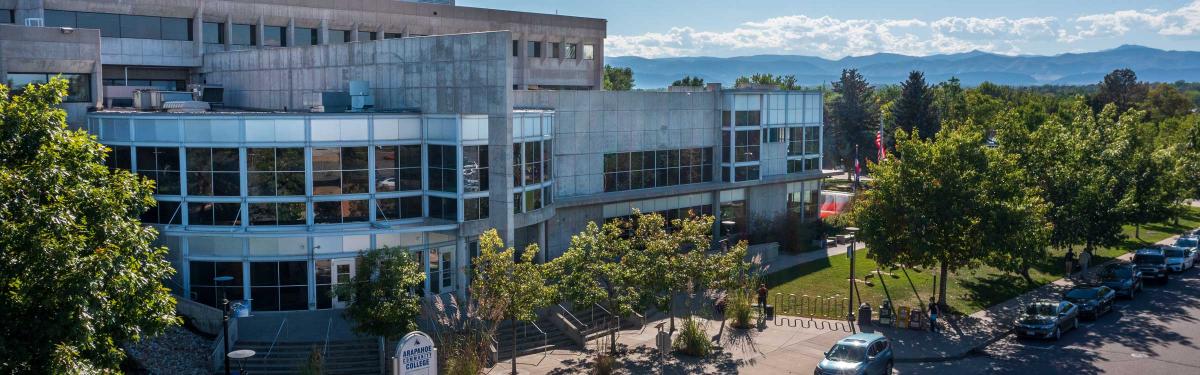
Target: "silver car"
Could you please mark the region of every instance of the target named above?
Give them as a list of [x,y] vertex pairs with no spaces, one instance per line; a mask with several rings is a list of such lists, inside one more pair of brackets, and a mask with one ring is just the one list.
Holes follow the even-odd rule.
[[1186,250],[1190,250],[1193,260],[1193,265],[1197,262],[1197,258],[1200,253],[1200,237],[1190,235],[1182,236],[1175,241],[1174,246],[1182,248]]
[[1165,246],[1163,249],[1163,253],[1166,259],[1168,269],[1174,272],[1181,272],[1193,267],[1195,258],[1192,254],[1192,252],[1179,247],[1171,246]]

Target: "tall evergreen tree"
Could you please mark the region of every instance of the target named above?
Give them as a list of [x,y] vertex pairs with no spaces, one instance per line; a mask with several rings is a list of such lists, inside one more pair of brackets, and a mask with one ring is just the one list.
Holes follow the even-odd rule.
[[874,90],[856,69],[842,70],[841,79],[831,85],[836,97],[828,105],[829,130],[837,159],[847,172],[854,169],[855,147],[857,145],[859,158],[863,160],[875,160],[878,153],[874,141],[879,125],[879,110],[874,95]]
[[1093,110],[1098,113],[1102,111],[1107,104],[1115,104],[1118,116],[1146,99],[1148,88],[1147,84],[1139,82],[1136,74],[1132,69],[1125,69],[1118,69],[1106,75],[1098,87],[1098,91],[1092,99]]
[[697,76],[692,76],[688,75],[681,79],[674,81],[670,86],[680,86],[701,87],[705,85],[705,80]]
[[931,139],[940,129],[940,124],[934,104],[935,97],[932,89],[926,83],[923,73],[919,71],[912,71],[906,81],[901,84],[901,95],[893,104],[891,110],[893,124],[888,134],[894,133],[896,129],[904,130],[907,134],[916,131],[921,139]]

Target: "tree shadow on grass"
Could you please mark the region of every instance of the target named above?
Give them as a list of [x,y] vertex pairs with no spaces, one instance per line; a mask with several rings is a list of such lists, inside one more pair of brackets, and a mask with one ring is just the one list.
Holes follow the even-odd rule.
[[[961,298],[972,302],[975,306],[986,308],[1021,295],[1036,286],[1031,286],[1022,276],[1006,274],[994,274],[973,278],[962,278],[957,282],[965,292]],[[951,311],[962,314],[963,312]]]

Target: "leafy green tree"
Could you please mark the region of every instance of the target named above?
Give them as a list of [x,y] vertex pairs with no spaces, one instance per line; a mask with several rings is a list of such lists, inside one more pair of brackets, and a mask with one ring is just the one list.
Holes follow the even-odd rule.
[[964,91],[958,78],[952,77],[948,81],[938,84],[934,92],[935,99],[934,104],[938,114],[940,122],[946,122],[963,123],[967,121],[969,114],[968,106]]
[[735,80],[735,85],[743,85],[750,84],[774,86],[782,90],[796,90],[800,88],[797,84],[797,78],[793,75],[775,75],[768,73],[757,73],[750,76],[741,76]]
[[1138,81],[1137,75],[1132,69],[1117,69],[1105,76],[1098,87],[1098,91],[1092,99],[1093,109],[1097,112],[1103,111],[1105,105],[1112,104],[1116,106],[1118,114],[1122,114],[1145,100],[1148,89],[1146,84]]
[[861,228],[860,237],[871,250],[869,257],[884,265],[940,266],[941,279],[939,295],[942,304],[946,305],[946,288],[949,272],[974,265],[994,254],[1036,248],[1036,242],[1045,238],[1048,228],[1044,220],[1045,204],[1012,155],[983,145],[983,132],[968,124],[951,127],[926,140],[902,131],[897,133],[897,149],[901,157],[889,158],[874,167],[872,188],[863,193],[852,214]]
[[905,82],[901,83],[900,95],[891,108],[893,127],[889,133],[893,133],[896,128],[908,133],[917,133],[921,139],[933,138],[940,128],[934,101],[935,97],[932,89],[926,84],[923,73],[918,71],[912,71]]
[[681,79],[674,81],[670,86],[680,86],[697,87],[701,87],[705,86],[705,79],[698,77],[694,77],[689,75]]
[[1177,156],[1172,148],[1166,147],[1156,138],[1161,135],[1158,127],[1145,126],[1140,120],[1144,115],[1145,111],[1133,110],[1118,114],[1116,104],[1109,104],[1100,115],[1102,120],[1114,124],[1114,142],[1110,142],[1108,147],[1117,152],[1120,157],[1113,157],[1112,163],[1119,172],[1124,187],[1118,191],[1123,192],[1119,206],[1124,210],[1126,222],[1136,225],[1135,237],[1140,238],[1140,225],[1166,220],[1179,213],[1175,206],[1181,201],[1183,189],[1176,173]]
[[1148,120],[1155,122],[1160,122],[1170,118],[1187,116],[1195,107],[1190,99],[1184,94],[1171,85],[1163,84],[1156,84],[1149,89],[1146,98],[1139,106],[1148,112]]
[[533,263],[539,247],[535,244],[530,245],[521,253],[518,261],[515,248],[505,248],[496,230],[492,229],[482,234],[479,240],[480,252],[473,262],[475,272],[471,290],[472,297],[475,299],[480,316],[495,317],[512,321],[511,330],[513,340],[511,365],[512,373],[516,375],[517,322],[530,322],[537,319],[536,310],[549,304],[555,292],[554,288],[547,285],[545,271],[542,266]]
[[170,326],[180,323],[174,315],[175,301],[162,282],[174,272],[165,257],[167,249],[150,245],[158,233],[151,227],[141,225],[136,217],[154,205],[153,183],[124,170],[111,170],[103,163],[107,149],[83,130],[68,130],[65,112],[57,107],[67,92],[67,82],[57,77],[47,84],[26,86],[22,94],[10,96],[8,88],[0,84],[0,307],[0,373],[75,373],[116,372],[125,355],[120,345],[160,334]]
[[606,64],[604,68],[603,85],[603,89],[610,91],[628,91],[633,89],[634,85],[634,77],[632,69],[628,67],[622,68],[613,67]]
[[417,329],[417,320],[421,313],[422,290],[426,276],[419,260],[404,249],[389,247],[369,250],[363,253],[358,264],[358,272],[351,282],[337,285],[334,290],[339,299],[349,302],[344,313],[354,324],[353,328],[356,332],[373,336],[381,336],[390,341],[399,339],[404,335]]
[[874,160],[878,154],[875,142],[875,135],[879,125],[879,109],[874,97],[874,90],[856,69],[842,70],[841,79],[831,85],[836,97],[828,105],[828,120],[834,151],[845,171],[853,171],[857,147],[858,155],[865,160]]
[[[577,306],[587,306],[597,304],[622,317],[626,317],[643,309],[649,296],[641,278],[644,274],[633,268],[634,259],[645,256],[643,252],[634,249],[632,241],[624,235],[624,222],[617,220],[600,226],[593,222],[589,223],[584,231],[571,237],[571,244],[564,253],[547,264],[549,279],[556,281],[560,299],[573,302]],[[611,327],[610,353],[616,351],[616,327]]]

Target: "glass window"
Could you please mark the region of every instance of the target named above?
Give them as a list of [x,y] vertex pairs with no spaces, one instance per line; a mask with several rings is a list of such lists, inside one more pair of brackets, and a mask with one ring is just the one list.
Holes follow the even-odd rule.
[[161,22],[158,17],[129,15],[120,15],[121,31],[121,37],[128,38],[155,39],[160,39],[162,34],[161,31]]
[[528,57],[540,58],[542,55],[541,51],[542,47],[542,42],[536,41],[530,41],[526,43],[528,43],[527,52]]
[[189,41],[193,40],[192,38],[191,19],[166,17],[161,17],[161,38],[165,40],[174,40]]
[[226,203],[204,202],[189,201],[187,204],[188,210],[188,225],[239,226],[241,225],[240,215],[241,203]]
[[819,127],[804,127],[804,153],[808,155],[820,155],[820,140]]
[[328,32],[328,39],[327,43],[329,44],[346,43],[350,41],[351,30],[339,30],[330,29]]
[[554,42],[556,43],[550,43],[550,49],[551,47],[550,53],[552,58],[561,58],[561,49],[562,43]]
[[137,147],[136,152],[138,174],[156,182],[156,194],[167,195],[180,195],[181,188],[180,183],[180,165],[178,148],[170,147]]
[[251,262],[250,272],[252,308],[258,311],[274,311],[303,310],[308,308],[307,297],[307,261],[289,261],[287,262]]
[[488,152],[486,144],[479,146],[463,146],[463,176],[464,192],[472,192],[485,191],[489,190],[488,161]]
[[186,148],[187,158],[188,195],[207,196],[240,196],[240,189],[239,166],[240,162],[237,148]]
[[457,158],[455,146],[441,145],[428,145],[428,163],[429,189],[434,191],[457,192]]
[[591,44],[584,44],[583,47],[583,59],[586,60],[593,60],[594,58],[594,46]]
[[313,195],[343,194],[360,194],[368,192],[369,167],[367,147],[314,147],[312,151],[313,175]]
[[207,44],[223,44],[225,41],[224,23],[208,22],[203,22],[203,42]]
[[294,44],[297,46],[310,46],[319,44],[318,34],[318,30],[314,28],[306,28],[296,27],[294,30]]
[[410,196],[412,197],[390,198],[380,198],[376,200],[377,210],[377,214],[376,221],[382,221],[413,218],[418,218],[422,216],[422,196]]
[[5,84],[11,89],[11,94],[18,95],[23,92],[24,85],[33,84],[43,84],[49,81],[52,77],[59,76],[68,81],[68,95],[62,100],[65,102],[91,102],[91,74],[58,74],[36,73],[8,73]]
[[0,10],[0,23],[10,24],[14,22],[14,11],[10,9]]
[[691,149],[676,149],[606,154],[603,160],[604,166],[604,191],[609,192],[697,183],[711,181],[712,157],[710,148],[693,148]]
[[[190,296],[192,300],[214,307],[221,308],[220,302],[222,298],[232,301],[243,299],[243,274],[241,262],[221,262],[189,261],[189,272]],[[213,279],[225,276],[233,277],[231,281],[218,282]],[[253,308],[257,309],[257,304]]]
[[122,32],[121,25],[121,16],[116,14],[96,13],[91,13],[81,12],[76,14],[76,28],[97,29],[101,30],[101,36],[106,37],[120,37]]
[[519,40],[513,40],[512,43],[512,56],[515,57],[519,57]]
[[564,54],[565,59],[577,59],[577,55],[578,43],[566,43]]
[[736,126],[757,126],[761,125],[761,110],[748,110],[746,111],[735,111],[734,114]]
[[314,224],[331,224],[344,223],[363,222],[369,220],[369,205],[367,200],[353,200],[349,201],[340,201],[318,202],[313,202],[314,220]]
[[524,207],[525,212],[527,212],[539,209],[543,207],[542,202],[542,190],[540,189],[531,190],[525,191],[523,199]]
[[286,39],[284,36],[286,28],[279,26],[264,26],[263,46],[274,46],[276,47],[287,46]]
[[383,39],[398,39],[402,38],[402,34],[400,33],[384,33],[383,35]]
[[121,169],[129,171],[132,170],[131,148],[128,146],[107,146],[109,150],[106,154],[105,161],[106,166],[111,170]]
[[735,161],[740,162],[755,161],[759,161],[759,153],[761,145],[761,132],[758,130],[753,130],[749,131],[736,131],[736,141],[734,150],[735,156]]
[[252,203],[248,204],[249,216],[249,224],[253,226],[266,225],[306,225],[306,212],[307,208],[305,202],[289,202],[277,203],[271,202],[269,203]]
[[431,196],[429,198],[429,217],[453,221],[457,221],[457,199]]
[[392,146],[376,146],[375,151],[376,181],[376,192],[421,190],[421,145],[394,145]]
[[180,202],[170,201],[158,201],[155,207],[151,207],[139,217],[143,223],[168,224],[172,224],[176,225],[181,224],[184,213],[179,212]]
[[485,219],[489,217],[489,197],[482,197],[478,198],[464,199],[464,221]]
[[740,181],[755,180],[759,179],[759,166],[755,165],[756,166],[744,166],[735,168],[735,175],[736,181]]
[[247,148],[248,184],[248,195],[255,196],[278,196],[305,195],[304,162],[304,148]]
[[256,25],[234,24],[232,26],[232,35],[231,44],[241,46],[250,46],[257,45],[256,34]]
[[45,9],[43,14],[44,20],[44,25],[47,27],[77,27],[76,18],[76,12]]
[[371,41],[376,39],[376,32],[360,31],[358,33],[358,41]]

